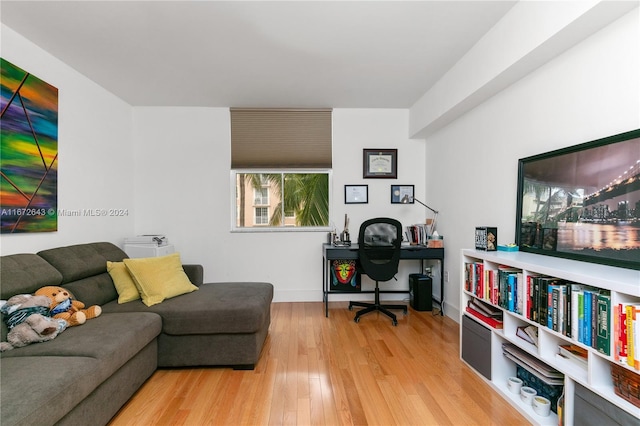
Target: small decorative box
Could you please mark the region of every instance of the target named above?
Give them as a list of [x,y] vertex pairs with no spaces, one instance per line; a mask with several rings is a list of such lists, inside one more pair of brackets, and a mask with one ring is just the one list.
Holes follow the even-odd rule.
[[512,252],[519,251],[519,247],[517,245],[513,244],[508,244],[510,245],[498,245],[497,250],[499,251],[503,251]]
[[476,227],[475,232],[475,248],[479,250],[490,251],[496,251],[498,243],[497,234],[497,227]]

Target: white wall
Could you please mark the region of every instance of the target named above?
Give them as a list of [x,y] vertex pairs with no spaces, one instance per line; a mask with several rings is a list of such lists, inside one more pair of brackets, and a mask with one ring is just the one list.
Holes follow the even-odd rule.
[[2,234],[0,251],[3,255],[21,252],[32,252],[58,246],[95,241],[110,241],[120,244],[122,237],[133,233],[133,152],[131,144],[132,111],[130,106],[24,38],[6,26],[2,25],[1,54],[4,59],[58,88],[59,99],[58,138],[58,210],[97,209],[128,209],[128,215],[119,217],[58,217],[58,232],[25,234]]
[[[184,262],[204,264],[206,281],[269,281],[275,285],[275,301],[322,301],[322,278],[321,245],[326,239],[326,232],[281,232],[231,233],[230,133],[228,108],[134,108],[136,233],[165,233],[181,254]],[[407,139],[408,110],[350,110],[338,109],[333,112],[333,209],[330,217],[338,230],[342,230],[345,213],[349,214],[351,235],[356,235],[360,223],[367,218],[380,215],[396,217],[407,224],[421,220],[424,214],[417,206],[390,204],[390,184],[416,184],[417,196],[423,195],[425,142]],[[398,180],[362,178],[362,148],[399,148]],[[369,184],[369,201],[366,205],[344,205],[344,184]],[[398,282],[406,288],[406,271],[417,272],[417,264],[404,266]]]
[[440,209],[439,228],[445,236],[446,248],[445,269],[450,272],[450,283],[446,286],[447,314],[457,319],[459,304],[460,268],[460,249],[473,247],[474,227],[484,225],[498,227],[498,239],[501,244],[514,242],[517,174],[517,160],[524,157],[640,128],[640,38],[638,9],[637,8],[452,123],[427,139],[427,198]]

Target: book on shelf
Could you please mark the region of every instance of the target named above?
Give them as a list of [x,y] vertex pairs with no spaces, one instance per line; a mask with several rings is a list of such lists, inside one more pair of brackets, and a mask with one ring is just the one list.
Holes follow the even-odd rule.
[[534,346],[538,346],[538,328],[534,326],[530,325],[524,328],[524,330],[534,342]]
[[613,315],[613,329],[611,333],[613,342],[613,356],[614,360],[620,363],[636,370],[640,370],[640,303],[620,303],[612,307]]
[[515,306],[517,295],[517,274],[522,272],[520,269],[499,265],[497,272],[497,305],[510,311],[515,312]]
[[477,311],[471,306],[467,306],[465,311],[473,317],[488,325],[493,328],[499,329],[503,329],[503,324],[502,320],[501,320],[487,316]]
[[588,351],[585,349],[576,345],[570,344],[559,345],[559,354],[569,361],[584,368],[588,367],[587,366],[588,358]]
[[486,303],[479,299],[475,298],[471,298],[468,302],[468,306],[470,306],[477,311],[487,316],[496,318],[501,320],[503,316],[503,311],[496,307]]
[[516,272],[516,298],[515,309],[517,313],[521,315],[526,316],[525,307],[525,302],[526,284],[524,281],[524,276],[522,272]]
[[596,309],[596,342],[595,349],[607,356],[610,355],[611,341],[611,295],[607,292],[602,291],[597,294]]
[[523,326],[517,327],[516,331],[516,335],[531,344],[537,347],[538,346],[538,342],[537,327],[529,325],[530,326]]

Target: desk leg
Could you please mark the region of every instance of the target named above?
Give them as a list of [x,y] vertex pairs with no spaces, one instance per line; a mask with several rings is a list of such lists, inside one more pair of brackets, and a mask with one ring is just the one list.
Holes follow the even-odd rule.
[[323,255],[323,267],[322,265],[323,271],[323,299],[325,311],[325,317],[328,317],[328,294],[329,287],[328,283],[329,275],[329,269],[328,262]]

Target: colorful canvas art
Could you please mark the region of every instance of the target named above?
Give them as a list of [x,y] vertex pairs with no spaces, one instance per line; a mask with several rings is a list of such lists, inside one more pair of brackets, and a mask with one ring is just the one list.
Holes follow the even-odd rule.
[[331,291],[361,291],[361,275],[358,270],[356,260],[334,260],[331,265]]
[[0,233],[46,232],[57,231],[58,102],[58,89],[5,60],[0,58],[1,77],[0,124]]

